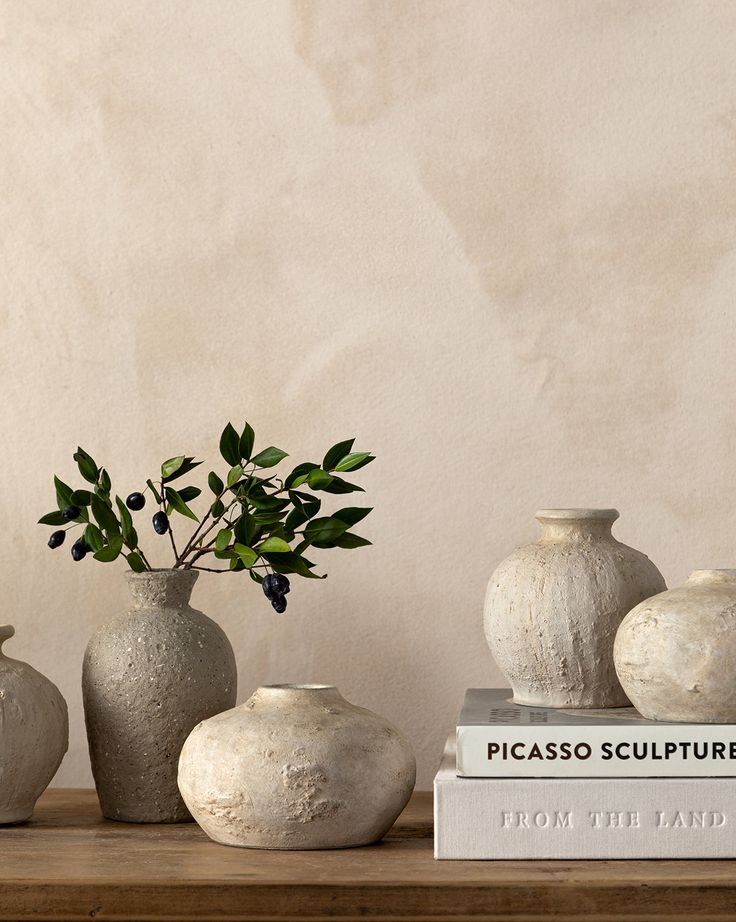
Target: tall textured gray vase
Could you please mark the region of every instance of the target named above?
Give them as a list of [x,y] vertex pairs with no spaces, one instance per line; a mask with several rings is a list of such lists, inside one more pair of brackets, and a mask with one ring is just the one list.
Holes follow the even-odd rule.
[[177,768],[180,751],[189,733],[200,721],[235,706],[238,673],[232,648],[223,630],[212,620],[188,604],[198,573],[191,570],[157,570],[126,574],[133,604],[129,612],[99,628],[88,644],[83,665],[83,697],[91,764],[103,815],[110,819],[131,822],[176,822],[192,820],[177,788]]

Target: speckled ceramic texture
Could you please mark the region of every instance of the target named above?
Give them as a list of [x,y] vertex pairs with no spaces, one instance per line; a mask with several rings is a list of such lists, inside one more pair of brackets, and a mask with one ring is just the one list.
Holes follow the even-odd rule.
[[134,605],[126,614],[100,627],[88,644],[83,665],[83,697],[92,769],[104,817],[131,822],[178,822],[192,819],[176,787],[177,763],[183,743],[194,726],[206,718],[232,707],[236,698],[237,674],[233,650],[221,627],[188,603],[198,573],[188,570],[165,570],[126,574]]
[[179,763],[179,786],[187,804],[198,823],[213,840],[226,845],[275,849],[327,849],[369,844],[383,837],[406,804],[414,786],[416,766],[410,745],[398,729],[375,713],[348,703],[334,686],[271,686],[259,688],[245,704],[201,723],[186,740]]
[[52,780],[68,748],[68,716],[66,703],[57,686],[27,663],[7,657],[2,650],[2,644],[14,635],[14,627],[0,624],[0,825],[21,822],[31,817],[37,799]]
[[646,600],[629,612],[619,628],[615,642],[614,655],[618,676],[631,701],[642,714],[650,719],[704,723],[736,723],[736,570],[711,570],[695,570],[684,585],[667,591]]
[[667,588],[658,569],[645,555],[615,540],[610,530],[619,513],[613,509],[549,509],[536,513],[543,530],[538,542],[516,549],[492,574],[486,594],[484,622],[487,640],[496,660],[513,688],[515,702],[533,706],[591,708],[619,707],[629,704],[616,674],[613,658],[614,637],[623,617],[642,600]]

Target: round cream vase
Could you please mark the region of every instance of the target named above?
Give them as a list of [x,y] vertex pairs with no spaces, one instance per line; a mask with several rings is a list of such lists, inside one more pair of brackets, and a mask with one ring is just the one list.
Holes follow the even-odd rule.
[[0,624],[0,824],[11,824],[25,821],[31,817],[36,802],[54,776],[68,748],[68,715],[66,703],[56,685],[28,664],[5,656],[1,645],[15,634],[14,627]]
[[383,838],[408,801],[415,783],[415,760],[409,742],[386,719],[346,701],[335,687],[318,685],[278,685],[258,688],[246,703],[202,722],[189,734],[179,760],[179,789],[192,815],[212,840],[225,845],[273,849],[327,849],[365,845]]
[[647,556],[617,541],[610,531],[619,514],[615,509],[550,509],[536,513],[543,532],[537,542],[517,549],[492,574],[486,594],[484,620],[486,639],[497,662],[512,687],[514,701],[524,705],[564,708],[600,708],[626,706],[629,702],[616,674],[613,658],[614,637],[622,619],[637,603],[667,588],[659,571]]
[[614,657],[619,679],[631,701],[644,717],[659,720],[705,723],[736,723],[736,578],[736,569],[695,570],[684,585],[661,593],[633,608],[622,622],[615,640]]

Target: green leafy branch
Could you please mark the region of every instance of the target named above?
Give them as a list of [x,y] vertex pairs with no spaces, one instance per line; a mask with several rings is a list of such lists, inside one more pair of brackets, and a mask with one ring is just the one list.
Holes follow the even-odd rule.
[[[359,548],[371,543],[351,530],[372,511],[369,507],[346,506],[328,515],[322,514],[322,496],[363,492],[363,488],[339,475],[354,473],[374,460],[372,453],[353,451],[354,439],[338,442],[327,451],[321,463],[300,462],[282,479],[274,470],[289,455],[273,445],[255,452],[255,432],[247,422],[240,433],[228,422],[220,437],[219,450],[229,469],[221,473],[211,470],[206,481],[212,497],[201,519],[189,505],[203,493],[199,487],[171,485],[203,463],[192,456],[178,455],[163,462],[157,479],[148,478],[143,492],[129,494],[124,502],[119,495],[112,496],[110,475],[81,447],[73,454],[82,477],[91,487],[74,490],[55,476],[57,509],[40,518],[40,523],[61,528],[50,536],[49,545],[56,548],[64,542],[68,531],[79,529],[71,554],[78,561],[91,552],[98,561],[111,562],[123,555],[132,570],[141,572],[152,569],[142,548],[132,514],[145,507],[148,493],[158,508],[151,519],[154,530],[161,535],[168,534],[173,556],[173,568],[203,570],[220,573],[247,570],[254,581],[262,583],[269,574],[295,574],[307,578],[322,578],[313,572],[315,564],[304,555],[308,549]],[[197,523],[179,551],[170,521],[174,513]],[[273,583],[286,588],[277,597],[289,591],[287,578]],[[264,584],[264,591],[271,599],[271,583]]]

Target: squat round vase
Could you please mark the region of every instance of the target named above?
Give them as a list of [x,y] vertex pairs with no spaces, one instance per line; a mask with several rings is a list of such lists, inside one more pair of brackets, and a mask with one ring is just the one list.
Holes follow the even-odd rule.
[[484,621],[486,637],[496,661],[512,686],[514,701],[523,705],[565,708],[600,708],[625,706],[629,703],[615,672],[613,646],[616,632],[625,615],[641,601],[667,588],[659,571],[645,555],[615,540],[610,530],[619,513],[613,509],[553,509],[539,511],[536,516],[543,530],[538,542],[516,549],[492,574],[486,594]]
[[198,722],[235,705],[237,678],[236,663],[230,642],[220,627],[201,612],[190,607],[189,600],[198,573],[191,570],[156,570],[126,575],[134,606],[124,615],[100,627],[87,645],[83,667],[83,699],[92,769],[103,815],[110,819],[131,822],[176,822],[192,820],[177,788],[177,762],[185,739]]
[[245,704],[203,722],[188,736],[179,761],[179,787],[196,821],[213,840],[224,845],[273,849],[331,849],[369,844],[382,838],[405,806],[414,787],[416,766],[410,744],[394,726],[371,711],[349,704],[335,687],[319,685],[280,685],[260,687]]
[[618,676],[631,701],[644,717],[659,720],[705,723],[736,723],[736,688],[733,681],[736,668],[736,570],[695,570],[684,585],[664,592],[639,604],[623,620],[615,640],[614,655]]
[[53,778],[68,748],[68,715],[66,703],[58,688],[48,679],[28,664],[8,657],[2,652],[2,644],[14,635],[14,627],[0,624],[0,824],[9,824],[22,822],[30,818],[37,800]]

